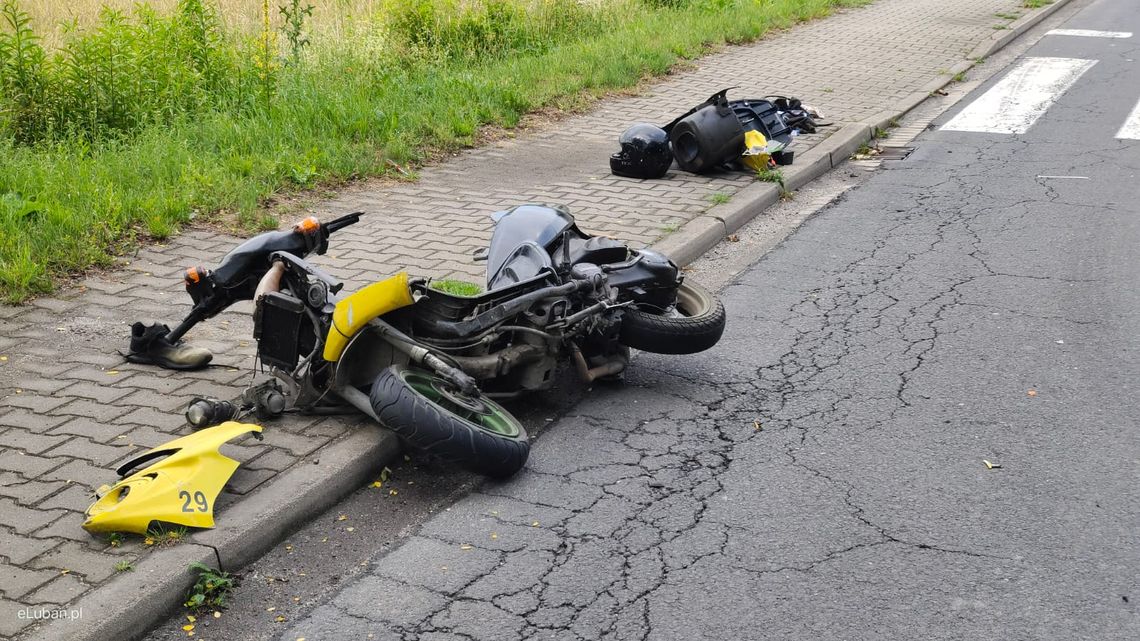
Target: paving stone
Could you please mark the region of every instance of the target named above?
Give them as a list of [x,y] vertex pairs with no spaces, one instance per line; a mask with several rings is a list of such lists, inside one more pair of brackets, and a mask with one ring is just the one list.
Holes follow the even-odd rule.
[[63,465],[40,476],[40,480],[59,480],[83,484],[93,488],[101,485],[115,482],[119,478],[113,468],[96,466],[85,460],[72,459],[68,461]]
[[262,469],[248,469],[240,466],[227,483],[225,487],[226,491],[235,494],[246,494],[252,491],[275,475],[274,470]]
[[63,481],[53,481],[47,482],[35,480],[18,483],[0,485],[0,496],[11,497],[21,504],[28,507],[34,506],[67,485]]
[[9,448],[17,449],[30,454],[41,454],[67,440],[69,437],[65,435],[45,435],[20,428],[12,427],[0,435],[0,445]]
[[54,571],[41,569],[29,569],[8,564],[0,564],[0,595],[10,599],[19,599],[33,590],[56,577],[59,573]]
[[65,509],[80,512],[85,512],[95,499],[92,489],[82,485],[72,484],[62,491],[42,502],[38,507],[45,509]]
[[129,454],[131,450],[129,446],[109,445],[98,443],[84,437],[76,436],[49,451],[46,455],[54,457],[67,457],[88,460],[99,466],[105,466]]
[[29,564],[32,568],[49,568],[59,570],[67,570],[71,573],[82,575],[91,583],[98,583],[113,575],[117,571],[113,568],[121,559],[116,555],[103,554],[90,550],[85,546],[73,541],[67,541],[55,548],[33,559]]
[[150,426],[160,430],[172,432],[187,426],[181,411],[162,411],[149,407],[134,408],[134,409],[118,418],[118,422],[143,426]]
[[15,387],[27,391],[35,392],[48,395],[52,394],[72,384],[71,380],[62,380],[43,376],[35,377],[28,377],[24,376],[15,382]]
[[116,438],[113,442],[137,448],[151,449],[186,435],[179,432],[172,433],[160,431],[152,427],[135,427],[127,432],[120,438]]
[[47,526],[32,533],[34,537],[45,539],[63,538],[85,545],[89,544],[95,537],[81,527],[85,519],[82,513],[68,511]]
[[275,471],[281,471],[286,469],[291,466],[299,460],[297,457],[283,450],[277,449],[271,449],[271,450],[244,464],[244,466],[250,469],[263,469]]
[[62,405],[69,400],[66,398],[58,398],[46,395],[42,395],[34,393],[15,393],[0,399],[0,406],[23,408],[30,410],[35,413],[45,413]]
[[0,524],[11,528],[21,534],[27,534],[50,523],[64,513],[60,510],[47,510],[27,508],[18,504],[11,498],[0,498]]
[[51,413],[56,416],[63,415],[85,417],[102,422],[106,422],[122,416],[129,411],[129,407],[101,403],[85,399],[76,399],[55,409]]
[[[21,631],[32,625],[36,621],[26,616],[29,606],[7,598],[0,598],[0,636],[7,637],[13,637]],[[0,307],[1,312],[4,307]],[[24,612],[24,616],[20,615]]]
[[58,467],[67,461],[63,459],[25,453],[14,449],[6,449],[0,452],[0,471],[9,471],[17,473],[26,478],[36,478],[48,471]]
[[66,574],[57,577],[26,596],[25,600],[32,604],[39,604],[48,603],[61,605],[70,603],[91,588],[74,575]]
[[24,409],[17,409],[4,413],[0,418],[0,426],[13,427],[20,427],[38,433],[43,433],[69,420],[65,417],[40,415]]
[[20,535],[7,527],[0,527],[0,557],[4,557],[10,564],[22,565],[39,555],[58,545],[61,541],[57,539],[41,539]]
[[130,430],[131,426],[115,421],[104,423],[97,422],[87,418],[74,418],[49,431],[51,435],[60,434],[82,436],[94,441],[110,444],[120,444],[114,440],[117,436],[124,434]]
[[58,396],[84,398],[93,400],[103,403],[111,403],[128,395],[131,391],[111,386],[112,380],[107,380],[105,385],[86,381],[75,382],[71,385],[57,392]]
[[138,390],[119,400],[119,404],[155,409],[161,412],[172,414],[179,412],[187,406],[193,397],[168,393],[160,393],[149,390]]
[[294,434],[280,430],[265,430],[264,435],[264,443],[272,447],[284,449],[299,457],[306,456],[329,441],[328,437],[311,437]]

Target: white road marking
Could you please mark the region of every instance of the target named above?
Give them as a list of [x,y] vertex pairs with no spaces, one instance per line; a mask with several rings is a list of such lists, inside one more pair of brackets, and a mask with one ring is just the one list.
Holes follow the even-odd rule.
[[948,122],[942,126],[941,130],[990,133],[1023,134],[1036,122],[1045,111],[1089,69],[1096,64],[1096,60],[1048,57],[1030,57],[1022,60],[1007,75]]
[[1092,37],[1122,39],[1126,39],[1131,38],[1133,34],[1129,32],[1104,31],[1077,29],[1054,29],[1049,31],[1045,35],[1086,37]]
[[1121,128],[1117,133],[1115,138],[1120,139],[1140,139],[1140,101],[1134,107]]

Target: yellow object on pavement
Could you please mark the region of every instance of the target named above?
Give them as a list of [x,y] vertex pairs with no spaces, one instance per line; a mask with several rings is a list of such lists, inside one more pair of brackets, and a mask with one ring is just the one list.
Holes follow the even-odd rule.
[[169,442],[131,459],[117,470],[121,476],[152,459],[158,461],[123,478],[112,486],[102,486],[96,493],[98,498],[88,509],[83,527],[90,532],[131,532],[145,535],[154,520],[191,527],[214,528],[213,508],[215,499],[240,463],[221,454],[219,448],[228,441],[250,432],[261,433],[261,426],[230,421]]
[[768,140],[761,132],[754,130],[746,130],[745,135],[745,150],[742,155],[741,162],[746,166],[756,171],[770,168],[774,163],[771,155],[785,149],[785,145],[777,140]]

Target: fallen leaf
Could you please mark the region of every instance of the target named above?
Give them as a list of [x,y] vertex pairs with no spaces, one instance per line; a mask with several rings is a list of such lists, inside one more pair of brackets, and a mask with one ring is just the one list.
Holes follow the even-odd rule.
[[492,532],[490,536],[491,539],[493,540],[497,540],[498,538],[498,537],[497,533]]
[[189,632],[191,631],[196,627],[192,624],[188,624],[183,626],[182,627],[183,630]]
[[381,488],[383,484],[382,481],[377,480],[372,483],[372,487],[379,488]]
[[1038,392],[1034,389],[1029,389],[1026,394],[1030,397],[1036,397]]
[[186,618],[187,619],[189,623],[193,623],[196,621],[196,617],[195,617],[191,615],[187,615]]
[[9,360],[9,357],[7,356],[0,356],[0,362],[5,362]]
[[533,521],[531,524],[532,527],[539,527],[539,521]]
[[266,608],[266,611],[269,612],[274,612],[276,609],[275,605],[270,607]]
[[758,420],[754,420],[754,431],[758,432],[763,430],[762,429],[762,425],[760,421]]
[[213,617],[216,618],[216,619],[221,617],[222,615],[223,614],[219,611],[214,611],[213,613]]
[[113,375],[111,376],[118,375],[120,372],[117,370],[109,370],[106,373],[109,375]]
[[726,237],[726,239],[730,242],[739,242],[739,238],[737,234],[731,234]]
[[283,616],[279,615],[273,619],[277,622],[283,622],[287,619]]
[[292,550],[294,546],[287,544],[285,547],[286,550]]
[[344,514],[337,516],[337,521],[344,521],[348,519],[347,515],[342,515]]
[[989,469],[999,469],[1002,467],[1001,464],[993,463],[987,460],[983,460],[984,465]]
[[390,496],[394,496],[398,495],[398,490],[397,490],[393,488],[389,490],[389,494]]
[[473,549],[473,546],[469,544],[462,544],[461,546],[460,544],[460,549],[465,551]]
[[354,527],[347,527],[346,530],[348,532],[354,532]]

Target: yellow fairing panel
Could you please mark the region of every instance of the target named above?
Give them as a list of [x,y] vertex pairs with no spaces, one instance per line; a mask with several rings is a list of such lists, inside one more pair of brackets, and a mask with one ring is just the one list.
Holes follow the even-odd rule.
[[368,286],[343,299],[336,305],[333,315],[333,324],[326,339],[323,355],[326,361],[335,362],[339,359],[350,339],[371,320],[398,308],[410,305],[414,302],[408,283],[408,276],[404,271],[396,275]]
[[246,433],[263,431],[260,426],[230,421],[169,442],[136,457],[119,468],[121,472],[130,470],[141,462],[166,455],[163,459],[124,478],[112,486],[102,486],[97,492],[98,499],[88,509],[83,527],[91,532],[132,532],[145,535],[152,521],[157,520],[191,527],[214,528],[213,507],[215,499],[238,466],[238,462],[221,454],[218,449],[228,441]]

